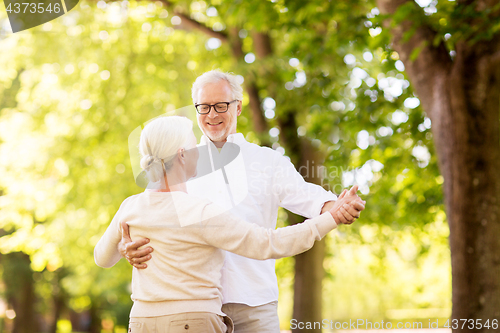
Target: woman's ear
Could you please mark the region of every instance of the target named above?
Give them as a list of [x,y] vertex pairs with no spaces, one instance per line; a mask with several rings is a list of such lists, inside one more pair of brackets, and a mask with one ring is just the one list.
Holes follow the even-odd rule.
[[178,151],[178,157],[180,162],[184,164],[185,162],[185,150],[184,148],[180,148]]

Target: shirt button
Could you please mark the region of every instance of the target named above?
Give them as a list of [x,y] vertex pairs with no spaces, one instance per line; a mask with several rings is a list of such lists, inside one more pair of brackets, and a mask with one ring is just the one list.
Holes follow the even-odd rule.
[[184,328],[187,330],[189,329],[189,325],[187,323]]

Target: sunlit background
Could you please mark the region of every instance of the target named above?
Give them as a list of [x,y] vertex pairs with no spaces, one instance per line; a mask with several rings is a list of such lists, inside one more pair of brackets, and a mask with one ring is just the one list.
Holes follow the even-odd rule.
[[[238,119],[238,128],[249,141],[270,146],[297,162],[298,158],[287,137],[305,138],[323,155],[323,167],[311,164],[301,172],[321,172],[322,186],[336,192],[357,183],[368,208],[352,227],[341,227],[327,238],[323,287],[323,318],[334,320],[355,319],[428,322],[430,318],[449,318],[451,311],[451,285],[449,231],[443,207],[442,184],[432,143],[431,122],[422,111],[398,54],[389,48],[378,10],[371,1],[309,1],[286,5],[284,1],[212,1],[155,1],[82,1],[70,13],[37,27],[12,34],[3,4],[0,10],[0,332],[11,332],[17,316],[35,321],[39,332],[126,332],[130,300],[131,267],[123,260],[111,270],[95,266],[92,251],[123,199],[143,190],[135,184],[127,143],[131,131],[152,118],[192,104],[190,87],[196,77],[206,71],[217,68],[238,74],[245,89],[242,114]],[[294,260],[289,258],[276,261],[280,288],[279,311],[282,329],[288,329],[293,307]],[[265,127],[256,129],[257,120],[249,102],[257,97]],[[436,11],[436,1],[419,0],[430,18]],[[270,46],[262,48],[257,31],[269,35]],[[287,214],[280,210],[279,225],[287,225]],[[249,87],[256,89],[250,97]]]

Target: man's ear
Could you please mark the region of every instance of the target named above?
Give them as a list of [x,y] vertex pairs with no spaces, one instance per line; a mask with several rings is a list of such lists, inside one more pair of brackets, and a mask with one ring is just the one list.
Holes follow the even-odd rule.
[[237,116],[241,116],[240,115],[242,111],[242,101],[238,101],[237,108]]

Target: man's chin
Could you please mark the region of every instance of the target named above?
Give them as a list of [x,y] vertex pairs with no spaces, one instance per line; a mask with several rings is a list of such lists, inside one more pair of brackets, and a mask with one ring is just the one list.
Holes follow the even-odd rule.
[[213,142],[218,142],[223,141],[224,135],[224,133],[222,133],[219,131],[217,132],[205,132],[205,135]]

